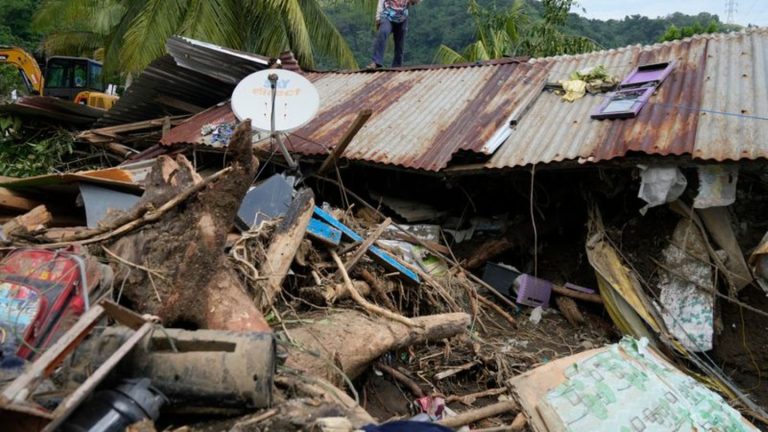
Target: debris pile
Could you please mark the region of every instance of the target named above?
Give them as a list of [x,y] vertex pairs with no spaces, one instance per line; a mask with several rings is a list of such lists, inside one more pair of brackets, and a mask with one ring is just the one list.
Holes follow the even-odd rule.
[[[438,175],[353,163],[345,152],[376,118],[377,111],[362,109],[353,114],[330,110],[319,120],[345,130],[320,158],[284,151],[279,142],[309,138],[253,130],[250,120],[238,121],[221,95],[249,73],[276,63],[184,38],[172,38],[168,52],[93,129],[78,131],[77,140],[122,161],[93,169],[0,180],[2,258],[0,264],[0,421],[5,430],[256,431],[438,431],[755,430],[768,424],[764,386],[768,275],[764,168],[760,162],[706,163],[654,159],[572,169],[450,175],[452,166]],[[157,70],[177,71],[165,84],[162,104],[177,107],[162,118],[143,118],[164,111],[140,96],[163,76]],[[579,69],[578,80],[602,79],[598,85],[618,83],[604,68]],[[175,77],[186,74],[208,85],[196,98],[178,99],[196,82]],[[548,91],[544,76],[531,69],[542,87],[524,100],[531,105]],[[568,106],[600,102],[586,90]]]

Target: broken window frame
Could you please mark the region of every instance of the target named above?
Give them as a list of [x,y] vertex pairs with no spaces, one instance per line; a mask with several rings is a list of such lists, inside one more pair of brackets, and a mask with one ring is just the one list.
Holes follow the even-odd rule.
[[[594,119],[609,119],[632,118],[636,117],[649,100],[651,96],[661,84],[671,73],[675,65],[675,61],[671,61],[641,65],[633,69],[622,81],[617,90],[608,94],[604,100],[590,116]],[[634,101],[624,109],[606,111],[613,103],[630,100]]]

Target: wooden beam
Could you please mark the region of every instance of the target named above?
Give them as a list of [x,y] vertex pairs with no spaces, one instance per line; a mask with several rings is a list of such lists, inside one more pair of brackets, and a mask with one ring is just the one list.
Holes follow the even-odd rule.
[[335,162],[338,158],[342,156],[344,152],[352,140],[371,116],[373,112],[369,109],[359,112],[351,126],[333,150],[327,157],[317,172],[317,175],[323,175]]
[[282,284],[294,259],[297,250],[307,231],[308,226],[313,213],[314,203],[314,197],[312,191],[308,189],[303,189],[296,196],[290,206],[286,215],[278,226],[266,253],[266,256],[259,268],[259,274],[267,278],[263,286],[260,306],[262,310],[269,310],[275,299],[282,289]]
[[3,225],[2,229],[3,235],[7,238],[17,234],[22,234],[32,232],[39,227],[49,224],[52,220],[52,215],[47,209],[45,205],[39,205],[28,212],[13,219]]
[[4,187],[0,187],[0,207],[26,212],[31,210],[41,204],[40,202],[27,198],[20,194]]

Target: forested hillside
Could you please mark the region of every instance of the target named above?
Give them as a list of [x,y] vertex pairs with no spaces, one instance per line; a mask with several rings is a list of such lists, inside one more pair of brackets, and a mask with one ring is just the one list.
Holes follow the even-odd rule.
[[[468,11],[468,0],[424,0],[417,7],[412,7],[405,60],[407,64],[419,64],[432,63],[438,47],[444,44],[458,51],[474,41],[475,31],[472,18]],[[573,13],[570,15],[566,32],[588,37],[604,48],[613,48],[633,44],[645,44],[657,42],[669,26],[673,24],[678,27],[690,26],[697,22],[704,26],[714,21],[720,24],[719,18],[715,15],[704,12],[694,16],[678,13],[662,18],[651,18],[638,15],[628,16],[621,20],[603,20],[587,19]],[[354,53],[359,64],[364,65],[368,63],[374,34],[374,19],[372,11],[368,12],[342,1],[332,1],[325,5],[326,12],[347,40]],[[506,8],[512,4],[514,0],[478,0],[480,4],[487,7]],[[540,2],[528,1],[529,14],[533,17],[538,17],[541,9]]]

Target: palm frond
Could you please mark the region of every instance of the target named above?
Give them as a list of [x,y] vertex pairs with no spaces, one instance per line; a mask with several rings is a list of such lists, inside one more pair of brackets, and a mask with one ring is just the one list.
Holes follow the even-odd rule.
[[136,71],[140,70],[152,61],[165,53],[165,41],[177,31],[183,22],[187,4],[185,0],[145,0],[143,6],[132,19],[129,27],[125,33],[120,52],[120,66],[125,71]]
[[318,0],[298,0],[303,12],[305,20],[309,25],[309,35],[313,46],[313,50],[336,61],[341,68],[356,69],[358,66],[353,53],[346,41],[327,16],[323,11]]
[[492,59],[485,44],[480,41],[476,41],[476,42],[468,46],[464,56],[467,60],[471,62],[486,61]]
[[284,0],[279,2],[282,4],[281,12],[283,24],[287,39],[289,43],[289,48],[295,55],[300,64],[305,67],[312,68],[314,65],[314,58],[312,48],[312,42],[304,15],[299,0]]
[[435,63],[446,64],[450,64],[465,63],[469,61],[459,53],[449,47],[445,45],[440,45],[435,55],[434,60]]
[[104,40],[103,35],[82,31],[66,31],[60,32],[49,33],[43,42],[43,48],[46,55],[60,55],[94,57],[94,52],[102,48]]
[[241,48],[244,44],[244,33],[236,16],[237,4],[231,0],[195,0],[190,2],[180,29],[178,33],[193,38],[233,48]]

